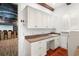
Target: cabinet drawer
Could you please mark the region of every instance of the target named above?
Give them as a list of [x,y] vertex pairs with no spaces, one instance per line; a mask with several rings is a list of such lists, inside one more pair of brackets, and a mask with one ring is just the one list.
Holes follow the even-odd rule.
[[47,45],[46,47],[46,42],[42,41],[37,41],[39,42],[32,43],[31,46],[31,55],[36,56],[41,56],[46,55],[47,47],[46,49]]

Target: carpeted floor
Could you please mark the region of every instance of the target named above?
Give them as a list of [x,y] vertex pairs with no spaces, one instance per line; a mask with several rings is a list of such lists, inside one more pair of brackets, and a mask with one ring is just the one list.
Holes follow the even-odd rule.
[[57,48],[54,50],[50,49],[47,51],[47,55],[45,56],[68,56],[68,52],[67,49],[61,48]]
[[17,56],[18,54],[18,39],[10,39],[6,40],[0,40],[0,56]]

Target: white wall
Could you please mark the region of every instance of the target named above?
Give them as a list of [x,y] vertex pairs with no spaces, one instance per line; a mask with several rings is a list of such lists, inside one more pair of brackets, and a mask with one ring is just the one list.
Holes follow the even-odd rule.
[[[57,26],[62,28],[59,29],[62,31],[66,31],[68,29],[66,28],[68,25],[67,21],[68,23],[67,19],[68,20],[66,16],[64,16],[68,13],[67,12],[68,9],[66,5],[61,5],[61,7],[57,8],[56,8],[54,12],[59,19],[60,20],[57,20],[59,23]],[[60,25],[60,24],[61,24],[62,25]],[[59,25],[59,26],[58,26],[58,25]]]
[[11,25],[0,25],[0,30],[3,30],[1,31],[6,30],[13,30],[13,26]]
[[62,30],[65,31],[70,30],[68,31],[73,30],[79,30],[79,3],[72,3],[72,4],[68,6],[65,4],[58,8],[56,8],[54,12],[56,15],[57,16],[61,18],[60,21],[62,24]]
[[79,30],[79,15],[78,17],[79,13],[79,3],[72,3],[72,4],[68,6],[64,5],[60,7],[62,8],[57,8],[56,12],[55,10],[56,15],[57,15],[63,19],[62,22],[63,27],[61,28],[65,30],[65,31],[70,30],[68,31],[75,30]]
[[[61,25],[60,31],[61,30],[63,32],[77,31],[79,31],[79,3],[72,3],[72,4],[68,6],[64,4],[65,5],[63,5],[58,8],[56,8],[54,12],[56,15],[57,16],[60,18],[59,21],[59,22]],[[69,42],[67,40],[67,36],[63,34],[62,35],[60,40],[61,44],[61,47],[67,48],[67,44],[65,43]],[[60,27],[59,23],[57,26],[59,25],[59,27]]]
[[70,17],[71,23],[71,30],[79,30],[79,3],[75,3],[70,6],[71,11],[70,9],[69,12],[68,12]]
[[76,50],[79,46],[79,31],[71,31],[70,34],[68,42],[68,55],[70,56],[74,56]]
[[[64,4],[60,6],[61,7],[56,8],[54,12],[58,18],[59,19],[54,21],[58,24],[56,24],[56,29],[57,27],[60,32],[65,32],[69,30],[69,27],[70,25],[68,21],[69,19],[68,20],[66,13],[67,15],[67,10],[68,10],[67,6]],[[60,45],[62,48],[66,48],[67,50],[67,39],[68,35],[64,33],[61,33],[61,38],[59,39],[60,41]]]

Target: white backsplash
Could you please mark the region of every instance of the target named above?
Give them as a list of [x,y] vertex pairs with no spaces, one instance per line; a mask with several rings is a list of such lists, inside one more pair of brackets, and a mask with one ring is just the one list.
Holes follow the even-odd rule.
[[39,34],[43,34],[51,32],[55,32],[55,29],[27,29],[26,35],[34,35]]

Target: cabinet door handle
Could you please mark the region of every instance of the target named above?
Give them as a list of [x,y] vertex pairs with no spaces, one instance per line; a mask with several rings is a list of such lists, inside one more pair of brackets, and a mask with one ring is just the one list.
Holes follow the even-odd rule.
[[21,22],[24,22],[24,20],[21,20]]
[[22,23],[22,20],[21,21]]
[[24,23],[24,20],[23,21]]

